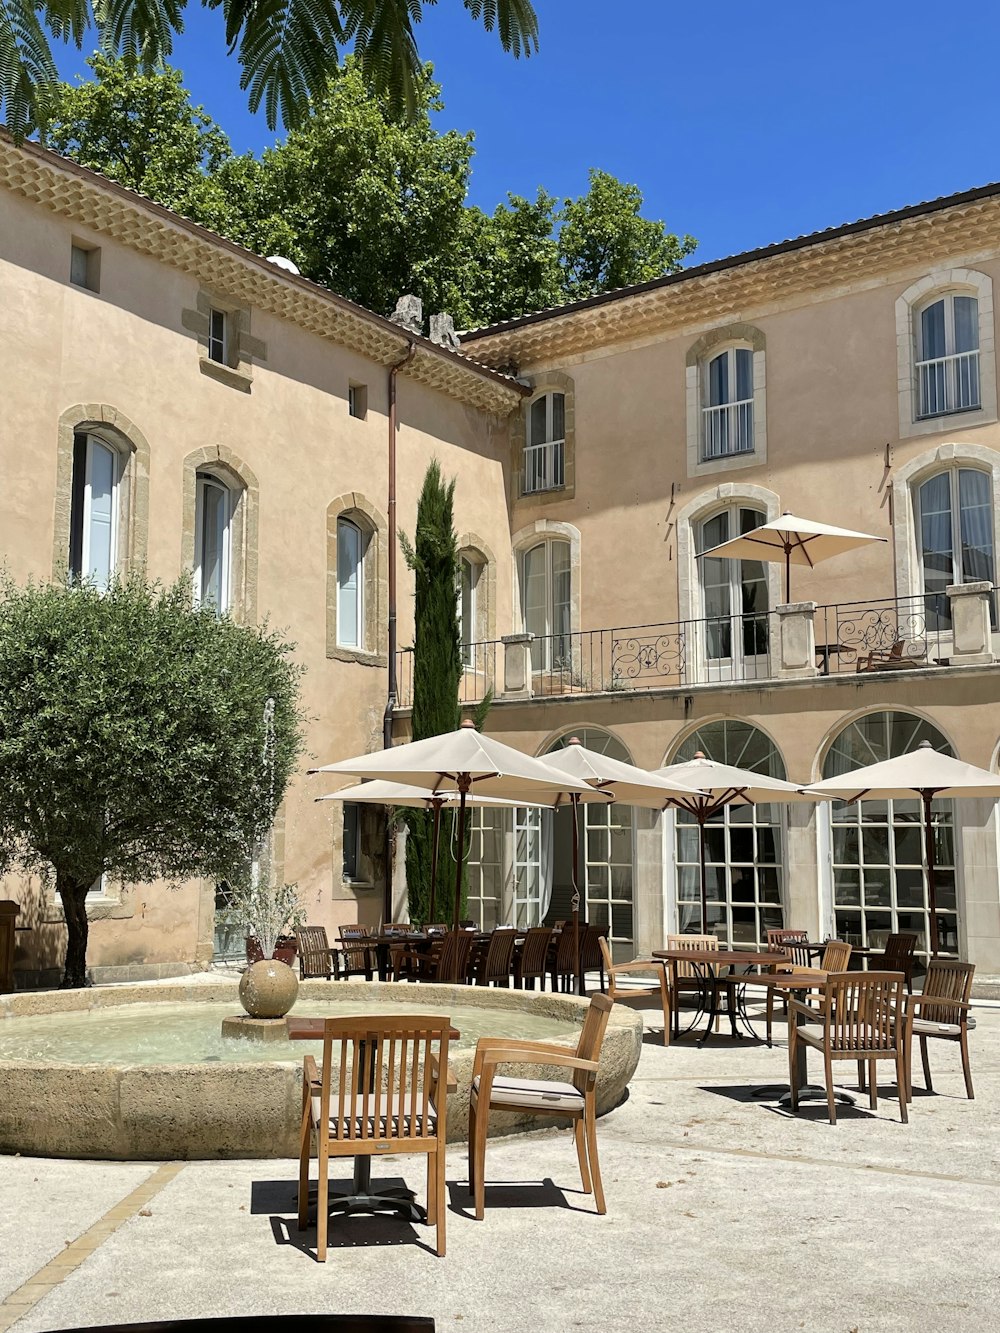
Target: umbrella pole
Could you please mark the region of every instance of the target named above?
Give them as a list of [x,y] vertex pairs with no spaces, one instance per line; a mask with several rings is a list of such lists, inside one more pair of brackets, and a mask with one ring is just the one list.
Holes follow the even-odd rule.
[[790,604],[790,562],[791,544],[786,542],[785,546],[786,566],[785,575],[786,573],[785,584],[785,600],[786,604]]
[[578,871],[578,823],[579,795],[574,792],[571,796],[573,819],[572,865],[572,879],[573,893],[571,901],[574,937],[574,956],[576,961],[577,979],[577,993],[582,996],[586,993],[581,966],[581,948],[579,916],[580,912],[580,897]]
[[[471,786],[471,778],[467,773],[458,774],[458,787],[460,795],[456,857],[455,899],[454,903],[453,928],[458,932],[461,901],[462,874],[464,865],[464,847],[466,812],[466,798]],[[456,982],[462,980],[457,975],[453,978]]]
[[699,836],[700,878],[701,917],[701,932],[704,936],[707,932],[707,882],[706,859],[706,816],[700,812],[698,816]]
[[930,938],[932,957],[937,957],[939,950],[939,943],[936,898],[936,879],[934,841],[931,808],[933,793],[927,789],[921,792],[923,808],[927,870],[928,903],[930,919]]
[[439,799],[434,799],[432,803],[433,811],[433,831],[430,894],[428,914],[428,921],[424,925],[434,921],[436,906],[436,884],[438,869],[441,814],[443,802]]

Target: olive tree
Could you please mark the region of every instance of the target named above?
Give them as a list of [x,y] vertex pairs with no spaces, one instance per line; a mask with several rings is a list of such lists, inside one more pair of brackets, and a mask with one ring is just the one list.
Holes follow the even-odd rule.
[[93,586],[0,585],[0,870],[16,867],[52,877],[64,911],[68,934],[63,986],[86,985],[87,893],[103,874],[128,882],[174,881],[197,876],[223,878],[238,871],[265,841],[301,748],[302,724],[292,646],[269,629],[241,625],[206,608],[194,609],[188,579],[166,588],[137,576],[117,580],[105,593]]

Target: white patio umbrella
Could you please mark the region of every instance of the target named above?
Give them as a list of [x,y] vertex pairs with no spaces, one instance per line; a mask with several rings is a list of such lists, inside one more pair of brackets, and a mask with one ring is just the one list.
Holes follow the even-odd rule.
[[[583,746],[576,736],[570,738],[566,746],[545,756],[546,763],[598,791],[614,787],[614,802],[660,809],[673,797],[695,797],[704,794],[684,783],[674,781]],[[582,970],[580,966],[579,931],[578,821],[579,793],[570,793],[573,809],[572,874],[573,894],[571,900],[579,993],[584,991]]]
[[[337,762],[309,771],[339,773],[360,778],[379,778],[426,788],[435,793],[458,793],[458,847],[464,847],[467,798],[475,787],[475,794],[554,806],[564,803],[572,792],[577,792],[582,800],[606,800],[610,797],[573,778],[490,737],[479,733],[471,720],[467,720],[455,731]],[[455,926],[457,930],[461,895],[461,856],[456,863]]]
[[802,801],[817,801],[822,798],[791,783],[760,773],[711,760],[699,751],[692,760],[663,767],[655,771],[657,775],[700,790],[692,797],[672,797],[668,804],[687,810],[697,820],[699,833],[701,919],[702,933],[706,931],[707,909],[706,845],[706,823],[726,806],[732,804],[757,804]]
[[1000,775],[970,765],[934,750],[930,741],[924,740],[914,751],[824,780],[805,789],[817,797],[835,798],[849,803],[867,798],[882,799],[904,799],[919,796],[922,803],[922,819],[925,847],[932,955],[936,956],[939,950],[936,895],[935,857],[931,810],[933,797],[952,798],[1000,797]]
[[841,528],[796,516],[786,511],[780,517],[697,555],[700,560],[708,557],[770,561],[785,561],[785,598],[790,601],[790,564],[812,567],[818,562],[874,542],[886,542],[887,538]]
[[[433,827],[430,900],[428,912],[430,921],[434,920],[439,849],[441,810],[458,804],[459,796],[457,792],[439,793],[415,786],[385,781],[374,780],[354,785],[326,795],[315,797],[316,801],[335,801],[387,805],[425,809],[433,812]],[[468,804],[491,808],[512,808],[538,805],[528,800],[517,801],[496,797],[471,795],[466,798]]]

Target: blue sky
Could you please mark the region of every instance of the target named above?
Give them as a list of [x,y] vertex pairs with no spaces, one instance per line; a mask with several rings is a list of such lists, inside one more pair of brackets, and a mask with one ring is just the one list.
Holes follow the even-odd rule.
[[[698,238],[696,263],[993,180],[1000,175],[1000,91],[991,54],[1000,43],[1000,9],[983,1],[959,15],[922,0],[843,0],[834,6],[779,0],[677,4],[664,0],[535,0],[541,31],[541,53],[527,61],[515,61],[469,17],[458,0],[441,0],[427,11],[419,35],[422,56],[433,61],[447,102],[440,126],[475,131],[478,138],[470,200],[490,210],[509,191],[533,196],[539,184],[559,197],[584,191],[589,167],[601,167],[642,188],[646,213]],[[248,113],[236,61],[226,56],[220,17],[190,4],[186,32],[177,44],[173,62],[183,69],[192,94],[228,132],[237,150],[259,149],[273,140],[262,117]],[[81,58],[62,50],[59,67],[67,76],[83,68]]]

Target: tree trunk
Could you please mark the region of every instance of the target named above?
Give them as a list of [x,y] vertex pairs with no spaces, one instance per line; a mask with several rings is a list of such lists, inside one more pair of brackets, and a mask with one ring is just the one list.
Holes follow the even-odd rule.
[[86,956],[88,937],[88,921],[86,909],[86,897],[92,881],[80,881],[62,872],[57,872],[56,885],[62,904],[67,928],[67,943],[62,988],[86,987]]

